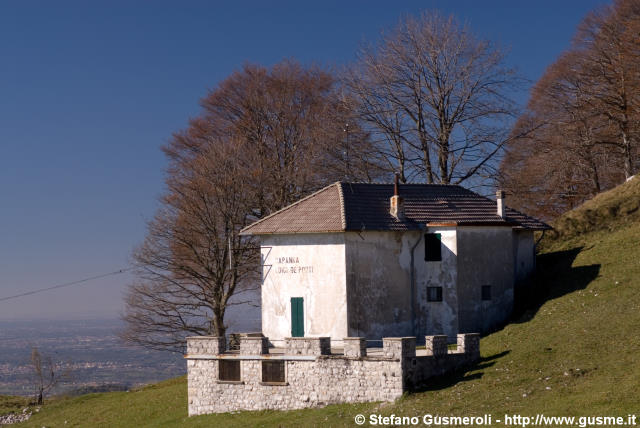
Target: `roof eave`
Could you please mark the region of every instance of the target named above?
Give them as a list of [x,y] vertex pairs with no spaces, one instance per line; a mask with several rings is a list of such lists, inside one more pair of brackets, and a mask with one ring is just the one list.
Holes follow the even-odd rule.
[[[248,227],[240,231],[238,235],[245,236],[276,235],[303,234],[341,233],[348,232],[360,232],[375,231],[379,232],[406,231],[410,231],[421,230],[416,226],[418,222],[407,223],[403,222],[397,224],[395,228],[375,229],[361,229],[351,228],[328,230],[310,230],[300,231],[296,230],[278,231],[265,231],[251,232]],[[497,221],[489,221],[449,222],[442,221],[438,222],[430,222],[422,223],[429,227],[510,227],[515,229],[530,230],[551,230],[552,228],[547,225],[540,227],[527,227],[517,222]]]
[[244,229],[239,232],[239,235],[244,236],[250,236],[273,235],[280,235],[303,234],[312,234],[333,233],[343,233],[347,230],[328,230],[306,231],[281,231],[259,232],[255,232],[245,231]]
[[553,230],[553,227],[547,225],[541,226],[537,226],[529,227],[522,225],[517,226],[519,227],[514,227],[514,229],[522,230],[539,231]]

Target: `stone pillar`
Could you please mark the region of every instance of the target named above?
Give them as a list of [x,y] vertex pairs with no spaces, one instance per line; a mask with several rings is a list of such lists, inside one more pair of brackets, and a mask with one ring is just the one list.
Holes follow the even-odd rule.
[[432,336],[425,336],[425,346],[427,355],[431,355],[435,357],[439,357],[447,355],[448,351],[447,342],[447,335],[434,335]]
[[191,337],[187,337],[187,354],[191,355],[200,354],[210,354],[215,355],[224,353],[226,349],[226,340],[224,336],[219,337],[215,336],[193,336]]
[[343,339],[344,347],[344,353],[345,357],[355,357],[359,358],[367,355],[366,346],[366,342],[365,338],[359,337],[348,337]]
[[241,336],[239,339],[240,343],[240,355],[261,355],[269,353],[268,348],[268,338],[262,337]]
[[383,338],[383,353],[386,358],[410,358],[416,356],[416,337],[392,337],[390,338]]
[[480,335],[477,333],[469,333],[465,334],[457,334],[457,342],[458,352],[469,354],[468,355],[473,358],[479,358],[480,354]]
[[331,344],[330,337],[289,337],[285,339],[285,355],[305,355],[309,356],[330,355],[332,350],[330,348]]

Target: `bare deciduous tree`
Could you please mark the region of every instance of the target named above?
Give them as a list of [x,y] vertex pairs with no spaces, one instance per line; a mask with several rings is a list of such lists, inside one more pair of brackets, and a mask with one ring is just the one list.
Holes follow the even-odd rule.
[[534,132],[515,138],[510,142],[501,169],[502,186],[515,195],[511,199],[514,206],[548,219],[576,206],[601,191],[613,187],[635,172],[640,152],[638,141],[640,129],[640,72],[640,2],[628,0],[620,0],[609,6],[594,11],[581,23],[571,49],[550,66],[532,90],[526,112],[517,123],[514,134],[521,134],[519,127],[533,128]]
[[354,124],[348,129],[359,137],[352,140],[345,131],[351,117],[330,73],[318,68],[305,68],[292,61],[286,61],[269,69],[259,66],[247,65],[224,81],[202,100],[203,111],[184,132],[177,133],[165,149],[170,162],[167,174],[167,192],[161,200],[161,207],[149,225],[146,240],[133,253],[137,282],[131,285],[126,297],[125,330],[122,335],[127,341],[153,348],[183,352],[185,335],[226,335],[225,315],[230,306],[244,302],[242,293],[259,287],[259,252],[254,240],[239,237],[238,232],[250,223],[331,182],[346,177],[359,178],[375,172],[374,166],[362,160],[367,137]]
[[418,180],[433,183],[462,183],[473,179],[479,181],[492,175],[516,113],[515,103],[508,96],[521,82],[516,73],[505,65],[503,52],[489,42],[475,38],[466,25],[461,25],[452,17],[446,18],[437,13],[427,12],[416,18],[408,17],[390,33],[384,35],[379,45],[364,47],[359,53],[357,63],[346,72],[344,82],[356,102],[355,107],[365,127],[379,143],[378,152],[389,170],[399,171],[401,181]]
[[202,148],[198,156],[192,159],[189,170],[177,170],[167,179],[169,191],[162,199],[162,207],[150,223],[145,242],[132,253],[138,281],[131,285],[126,296],[125,330],[122,335],[127,341],[156,349],[168,349],[179,352],[183,351],[185,335],[225,335],[225,313],[230,306],[243,303],[242,293],[255,289],[259,262],[255,244],[238,236],[238,231],[252,221],[246,181],[242,179],[235,159],[239,149],[232,141],[219,141]]
[[611,144],[619,149],[623,162],[623,170],[626,177],[632,176],[635,171],[635,159],[637,155],[640,127],[640,98],[638,94],[640,87],[640,2],[633,0],[619,0],[612,5],[601,8],[589,14],[580,25],[574,42],[574,49],[580,53],[582,64],[576,71],[583,82],[592,107],[606,119],[611,126],[608,139],[603,139],[601,143]]
[[551,65],[532,90],[526,113],[517,122],[514,133],[522,135],[518,128],[523,127],[531,130],[525,135],[514,139],[509,145],[503,164],[501,180],[502,187],[514,194],[510,199],[515,206],[542,217],[551,218],[599,192],[603,186],[609,186],[611,175],[609,171],[610,164],[598,139],[607,125],[592,107],[585,92],[583,83],[575,72],[580,63],[580,57],[568,52]]
[[[363,158],[369,150],[367,135],[360,130],[336,84],[336,79],[331,73],[318,67],[306,68],[293,61],[284,61],[269,69],[253,65],[245,65],[242,70],[234,73],[202,101],[204,112],[204,125],[212,136],[233,135],[242,140],[250,154],[246,167],[256,179],[257,186],[254,190],[256,207],[264,214],[283,207],[331,181],[344,178],[345,169],[328,168],[329,165],[345,165],[350,162],[348,178],[357,180],[366,179],[367,172],[361,170],[371,165],[352,161]],[[175,145],[179,147],[180,141],[176,140]]]
[[44,404],[44,398],[45,394],[57,385],[60,380],[60,376],[57,372],[56,368],[52,359],[50,356],[42,355],[36,346],[32,348],[30,360],[34,373],[35,401],[38,406]]

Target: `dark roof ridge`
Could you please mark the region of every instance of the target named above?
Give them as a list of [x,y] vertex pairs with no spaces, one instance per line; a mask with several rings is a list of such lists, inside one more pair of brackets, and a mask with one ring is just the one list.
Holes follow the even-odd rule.
[[[400,182],[399,185],[402,186],[408,185],[429,186],[456,187],[460,187],[466,190],[470,190],[466,188],[459,184],[430,183],[422,183],[416,182],[404,183]],[[345,181],[341,180],[335,183],[350,184],[355,184],[378,185],[394,185],[394,182],[376,182],[354,181]]]

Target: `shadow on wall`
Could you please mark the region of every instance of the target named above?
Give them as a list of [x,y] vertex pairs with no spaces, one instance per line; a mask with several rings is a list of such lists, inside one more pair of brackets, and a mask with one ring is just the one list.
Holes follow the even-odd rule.
[[459,383],[478,379],[482,378],[484,372],[479,371],[493,366],[496,360],[505,356],[511,352],[510,349],[496,354],[481,358],[477,362],[455,371],[455,372],[436,377],[429,378],[426,384],[411,389],[411,393],[420,392],[433,391],[447,388]]
[[575,291],[585,289],[599,274],[600,268],[599,264],[584,266],[573,267],[573,262],[584,247],[577,247],[572,249],[539,255],[537,259],[537,267],[536,272],[529,282],[516,289],[514,311],[511,322],[520,323],[528,322],[533,318],[544,303]]

